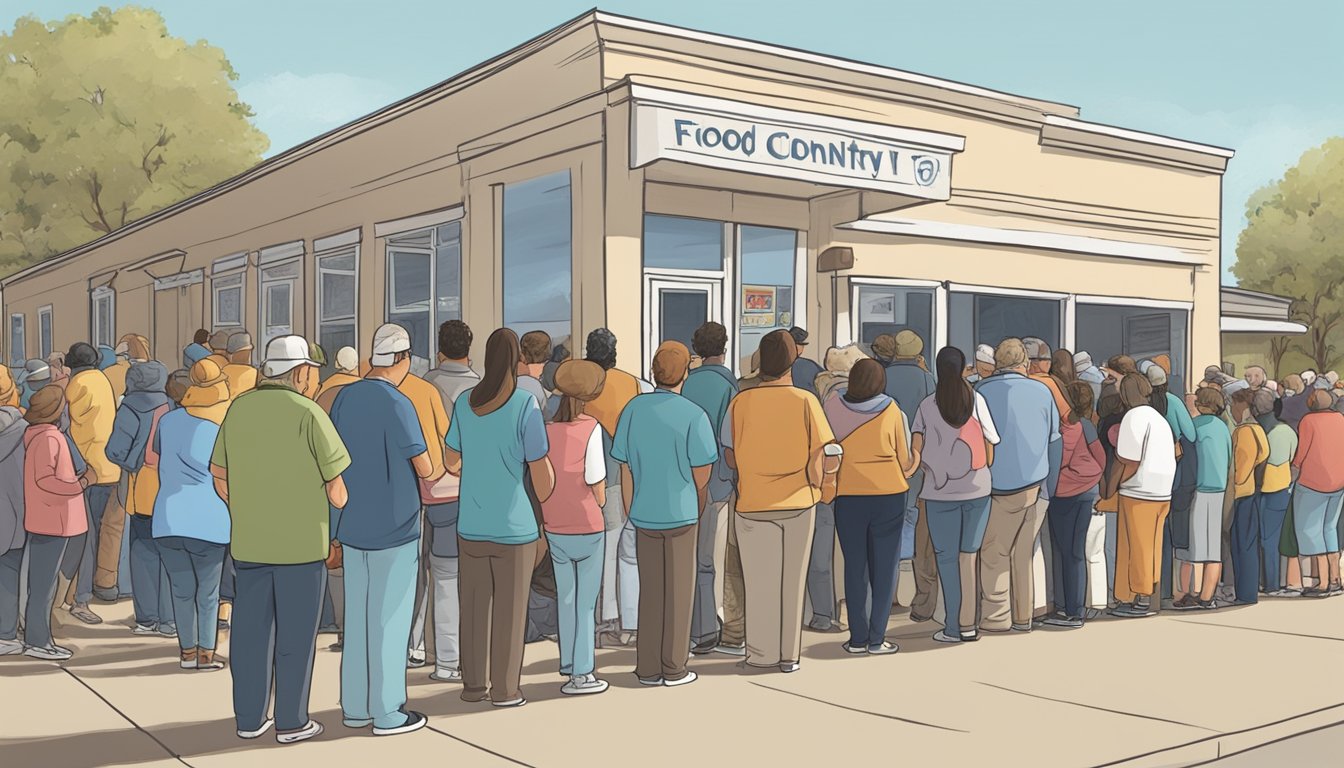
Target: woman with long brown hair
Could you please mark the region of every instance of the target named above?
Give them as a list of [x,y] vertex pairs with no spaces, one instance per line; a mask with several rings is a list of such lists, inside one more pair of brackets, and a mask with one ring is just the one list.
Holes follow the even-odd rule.
[[537,497],[544,503],[551,495],[555,482],[542,413],[534,397],[517,387],[516,378],[521,353],[516,333],[503,327],[492,334],[486,343],[485,372],[481,382],[456,400],[446,441],[447,471],[461,476],[459,524],[462,700],[475,703],[490,698],[495,706],[514,707],[526,704],[520,685],[528,595],[533,570],[538,561],[540,532],[525,485],[525,473],[529,473]]

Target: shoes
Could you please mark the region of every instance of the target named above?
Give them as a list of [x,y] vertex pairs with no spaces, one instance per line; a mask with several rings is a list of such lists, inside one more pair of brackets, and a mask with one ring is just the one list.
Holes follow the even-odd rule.
[[1129,604],[1122,603],[1110,613],[1114,616],[1122,618],[1139,618],[1150,617],[1156,615],[1149,605],[1144,605],[1136,602],[1137,603]]
[[797,672],[800,668],[799,662],[795,661],[787,661],[779,663],[779,668],[782,673],[792,673]]
[[1293,598],[1301,596],[1301,590],[1289,588],[1280,588],[1266,593],[1265,597],[1278,598]]
[[853,645],[847,641],[841,645],[843,650],[849,654],[860,655],[867,654],[867,648],[861,645],[857,646]]
[[487,690],[475,691],[468,691],[465,687],[460,695],[460,699],[465,702],[472,703],[478,703],[483,702],[489,699],[489,694]]
[[635,647],[637,640],[637,633],[633,631],[624,631],[606,630],[599,634],[597,641],[597,647],[602,648],[626,648]]
[[239,738],[250,740],[258,738],[268,732],[274,725],[274,719],[266,719],[257,730],[250,731],[238,730],[237,734]]
[[132,634],[145,636],[150,635],[156,635],[158,632],[158,627],[153,624],[145,624],[137,623],[132,629]]
[[324,727],[316,721],[310,720],[303,728],[293,731],[281,732],[277,731],[276,738],[277,742],[283,744],[290,744],[305,741],[313,738],[323,733]]
[[372,730],[373,736],[388,736],[397,735],[414,732],[423,728],[427,725],[428,721],[426,716],[420,713],[412,711],[406,712],[407,720],[403,725],[392,728],[380,728],[375,726]]
[[733,656],[742,657],[746,657],[746,651],[745,644],[741,645],[733,645],[720,643],[714,650],[717,653]]
[[1014,623],[1011,626],[1011,631],[1020,632],[1030,632],[1033,628],[1033,623],[1029,622],[1024,624]]
[[198,671],[207,672],[219,671],[224,669],[225,665],[222,661],[217,659],[213,650],[198,649],[197,653],[196,668]]
[[1327,593],[1328,596],[1338,596],[1344,593],[1344,584],[1338,583],[1334,583],[1329,586]]
[[93,590],[93,596],[100,601],[107,604],[115,604],[121,596],[115,587],[108,589],[95,587]]
[[408,652],[407,668],[420,668],[426,666],[426,655],[424,649],[413,649]]
[[805,628],[812,631],[824,633],[831,633],[839,631],[839,624],[827,618],[818,617],[814,617],[812,621],[805,625]]
[[503,701],[492,701],[493,706],[501,708],[516,708],[524,706],[527,702],[526,698],[525,698],[520,695],[516,698]]
[[941,630],[935,634],[932,639],[937,642],[951,644],[959,644],[964,640],[959,636],[949,636],[945,631]]
[[974,631],[961,634],[961,642],[976,642],[980,639],[978,631]]
[[910,620],[915,623],[924,623],[930,621],[932,618],[932,616],[918,616],[912,612],[908,615]]
[[44,647],[30,646],[23,651],[23,655],[41,660],[56,661],[62,661],[70,659],[73,654],[68,650],[53,645]]
[[869,646],[867,650],[868,654],[877,656],[884,655],[891,655],[899,652],[899,647],[896,643],[884,642],[875,646]]
[[198,668],[198,653],[195,648],[181,652],[179,662],[180,668],[184,670],[194,670]]
[[1173,609],[1179,611],[1198,609],[1200,601],[1194,595],[1188,594],[1171,604]]
[[460,670],[452,669],[437,668],[434,672],[429,675],[429,679],[437,682],[452,683],[458,683],[462,682],[462,676]]
[[1104,615],[1104,611],[1102,609],[1092,608],[1086,608],[1084,618],[1087,621],[1099,619]]
[[607,682],[596,678],[593,674],[571,676],[570,681],[561,687],[561,693],[567,695],[582,695],[599,694],[606,691],[610,686]]
[[82,622],[89,625],[97,625],[103,622],[102,618],[89,609],[88,605],[82,603],[73,605],[70,609],[70,613],[73,617]]
[[1084,626],[1084,620],[1080,618],[1063,615],[1056,615],[1045,619],[1043,623],[1047,626],[1066,629],[1076,629]]
[[1201,610],[1217,610],[1220,606],[1217,598],[1211,598],[1210,600],[1206,601],[1201,600],[1197,601],[1196,607]]
[[0,656],[15,655],[21,655],[24,651],[24,645],[16,639],[8,640],[0,639]]
[[665,682],[663,676],[658,676],[651,678],[644,678],[642,677],[638,678],[640,684],[646,686],[662,686]]
[[698,674],[693,671],[687,671],[685,675],[675,680],[668,679],[664,678],[662,683],[664,687],[676,687],[690,684],[695,682],[698,678]]
[[1330,593],[1328,589],[1322,589],[1311,587],[1303,590],[1300,597],[1307,598],[1324,598],[1330,596]]
[[178,633],[175,624],[159,624],[157,628],[156,634],[162,637],[169,638],[176,638]]
[[708,640],[694,645],[691,649],[692,655],[706,655],[714,653],[718,646],[718,640]]

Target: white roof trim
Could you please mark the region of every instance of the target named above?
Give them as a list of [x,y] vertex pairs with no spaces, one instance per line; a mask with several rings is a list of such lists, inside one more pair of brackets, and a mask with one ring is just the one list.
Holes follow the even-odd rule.
[[300,240],[266,247],[259,251],[257,262],[258,266],[270,264],[282,260],[302,256],[304,252],[304,241]]
[[705,111],[726,117],[742,120],[776,121],[794,126],[828,129],[836,132],[961,153],[965,148],[965,138],[958,135],[921,130],[762,105],[658,88],[632,83],[630,87],[631,98],[639,103]]
[[1235,150],[1187,141],[1150,133],[1083,121],[1078,119],[1054,115],[1045,115],[1045,124],[1082,132],[1092,133],[1142,143],[1204,154],[1229,159],[1235,155]]
[[1062,301],[1069,298],[1069,294],[1065,293],[1028,289],[1013,288],[968,284],[950,282],[946,284],[946,289],[951,292],[963,293],[984,294]]
[[1046,103],[1065,109],[1077,109],[1070,105],[1040,100],[907,71],[751,40],[674,26],[597,11],[592,15],[600,23],[635,30],[783,57],[812,64],[816,64],[884,78],[893,79],[1013,104],[1038,111]]
[[1287,321],[1270,320],[1223,315],[1220,319],[1220,330],[1225,333],[1259,333],[1289,335],[1305,334],[1309,329],[1303,324]]
[[1079,253],[1092,255],[1192,265],[1205,265],[1208,257],[1203,253],[1174,247],[1086,236],[909,219],[868,218],[837,225],[837,228],[911,237],[995,244],[1033,249]]
[[193,285],[203,282],[203,269],[197,269],[161,278],[155,278],[154,283],[154,290],[164,290],[189,285]]
[[406,232],[433,227],[462,219],[466,213],[463,205],[459,204],[441,209],[418,214],[400,219],[378,223],[374,224],[374,234],[377,239]]
[[313,240],[313,248],[314,254],[360,243],[361,228],[356,228],[348,231]]
[[1115,296],[1079,294],[1075,296],[1076,303],[1084,305],[1104,305],[1192,311],[1195,303],[1188,301],[1168,300]]
[[247,264],[248,252],[240,252],[215,259],[211,265],[211,274],[213,275],[232,270],[244,268]]

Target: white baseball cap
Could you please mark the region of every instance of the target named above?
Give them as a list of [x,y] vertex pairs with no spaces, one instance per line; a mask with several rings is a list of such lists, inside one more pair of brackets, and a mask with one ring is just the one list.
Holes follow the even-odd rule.
[[987,344],[978,344],[975,350],[975,360],[980,363],[989,364],[994,364],[994,349]]
[[319,363],[312,360],[308,341],[302,337],[295,335],[286,335],[275,338],[267,344],[265,358],[262,368],[263,375],[268,378],[278,377],[298,367],[305,365],[319,367]]
[[344,346],[337,351],[335,358],[335,365],[338,370],[343,371],[348,371],[355,370],[358,366],[358,352],[352,347],[348,346]]
[[393,365],[396,354],[409,351],[411,347],[411,342],[409,334],[403,327],[393,323],[387,323],[380,326],[374,333],[371,365],[378,367],[385,367]]

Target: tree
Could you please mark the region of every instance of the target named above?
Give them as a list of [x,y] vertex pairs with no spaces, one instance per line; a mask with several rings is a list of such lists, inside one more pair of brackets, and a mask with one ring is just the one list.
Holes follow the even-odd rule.
[[1280,180],[1256,193],[1248,204],[1248,225],[1239,238],[1236,262],[1232,269],[1243,287],[1293,298],[1293,318],[1309,327],[1307,336],[1292,345],[1312,360],[1320,372],[1334,368],[1344,358],[1336,354],[1344,328],[1344,192],[1344,138],[1334,138],[1307,152]]
[[0,35],[0,276],[98,237],[237,174],[258,163],[270,142],[251,122],[252,110],[240,100],[232,82],[238,78],[222,51],[202,41],[192,43],[169,35],[164,19],[154,10],[126,7],[45,23],[31,16],[18,19],[11,33]]

